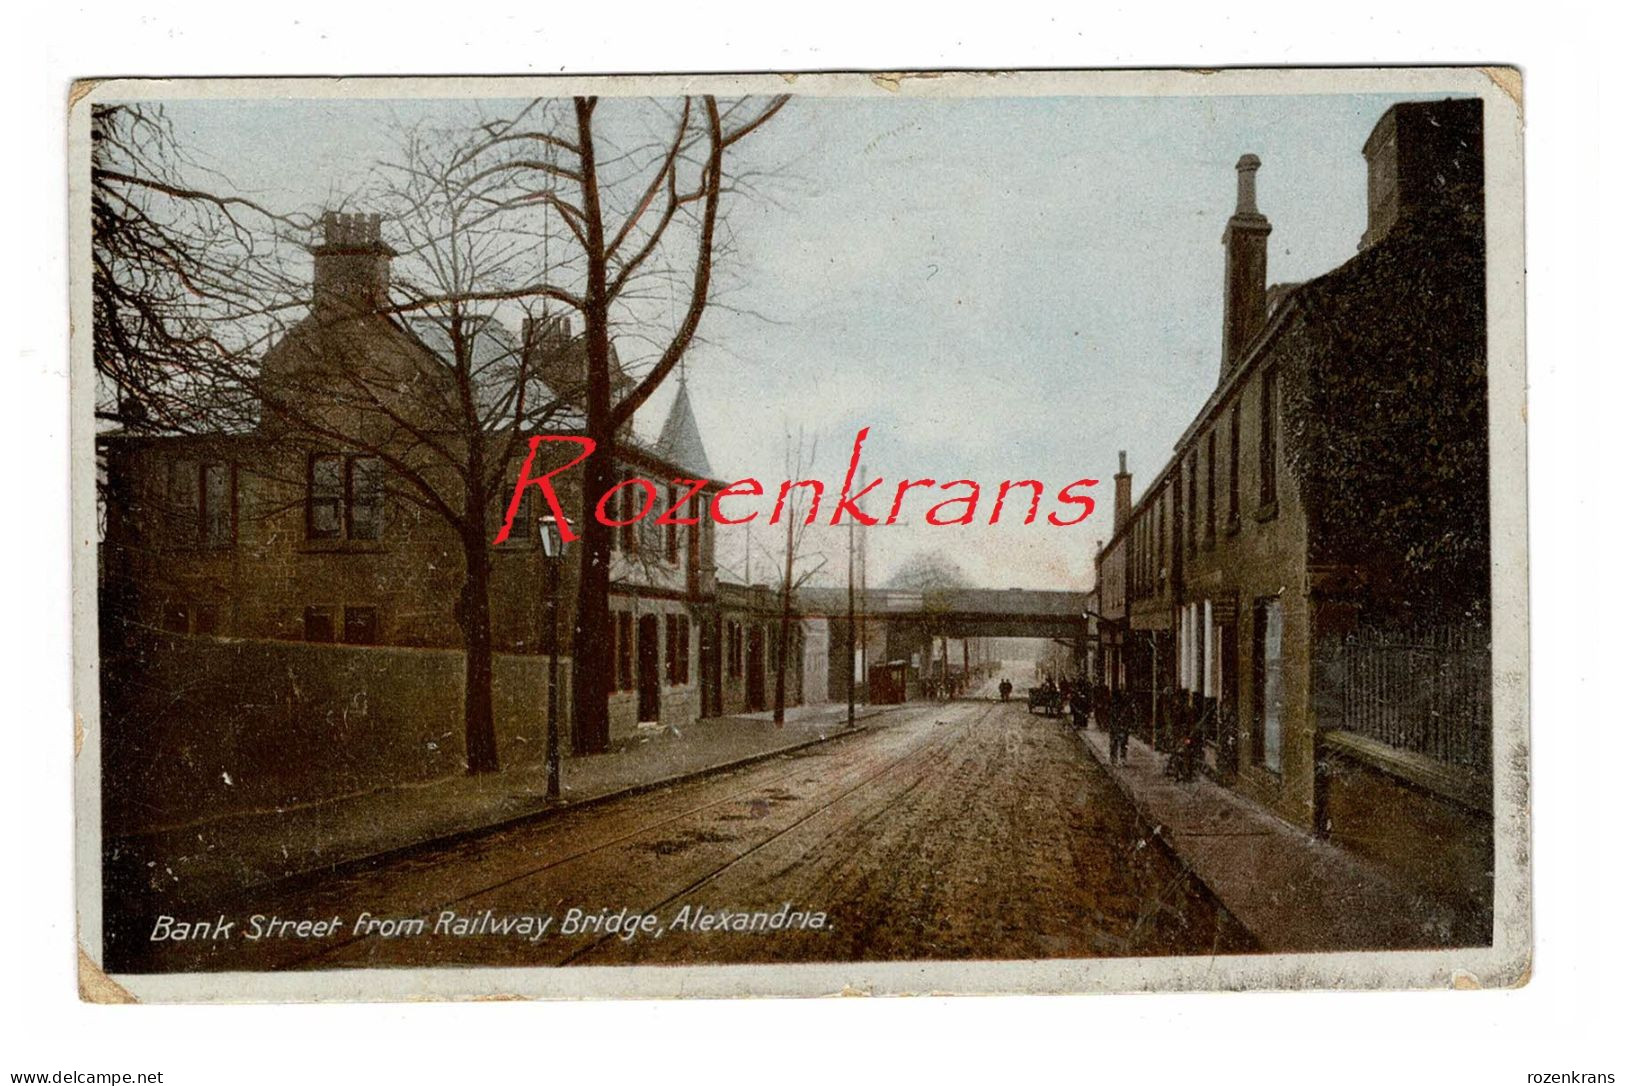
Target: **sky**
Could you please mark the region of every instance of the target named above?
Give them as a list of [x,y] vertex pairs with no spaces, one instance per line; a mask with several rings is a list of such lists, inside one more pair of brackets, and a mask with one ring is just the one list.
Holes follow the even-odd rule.
[[[1364,139],[1395,96],[1318,95],[1233,97],[794,98],[780,115],[738,146],[742,163],[772,171],[757,196],[739,197],[727,210],[732,235],[727,306],[708,311],[685,370],[711,464],[720,478],[783,479],[784,432],[803,430],[818,441],[812,473],[837,489],[857,431],[871,429],[863,458],[871,476],[978,480],[985,494],[975,527],[926,527],[923,499],[895,525],[869,531],[869,582],[876,585],[913,552],[941,550],[979,584],[1081,590],[1092,586],[1094,549],[1110,532],[1112,483],[1119,450],[1126,450],[1140,490],[1167,462],[1172,445],[1216,383],[1219,368],[1224,225],[1235,204],[1235,162],[1244,152],[1259,155],[1258,207],[1270,219],[1269,282],[1297,282],[1325,273],[1353,256],[1365,222]],[[428,101],[283,100],[166,102],[177,135],[197,159],[269,205],[306,212],[352,201],[375,161],[391,152],[393,125],[455,114],[461,105]],[[999,481],[1031,478],[1053,491],[1079,478],[1098,478],[1096,513],[1076,526],[984,522]],[[656,435],[676,386],[672,381],[638,414],[639,433]],[[844,577],[844,533],[815,542]]]

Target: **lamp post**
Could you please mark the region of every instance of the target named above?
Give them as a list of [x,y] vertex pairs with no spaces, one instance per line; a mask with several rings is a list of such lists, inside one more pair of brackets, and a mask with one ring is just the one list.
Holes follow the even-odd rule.
[[559,634],[558,615],[560,571],[566,546],[556,518],[550,515],[540,518],[538,535],[546,573],[548,609],[547,632],[549,651],[546,739],[547,799],[551,802],[560,799],[560,749],[558,725],[558,643]]

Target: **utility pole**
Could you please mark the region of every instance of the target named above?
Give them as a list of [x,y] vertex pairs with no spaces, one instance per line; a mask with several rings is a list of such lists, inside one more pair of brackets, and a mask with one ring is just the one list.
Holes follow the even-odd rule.
[[848,603],[847,628],[849,647],[848,659],[847,724],[849,728],[855,726],[855,691],[857,680],[855,673],[857,658],[855,571],[855,544],[856,540],[854,518],[848,518]]
[[785,517],[786,527],[785,559],[782,603],[778,637],[779,641],[778,660],[779,665],[775,682],[774,722],[776,727],[782,728],[785,722],[786,690],[786,679],[790,658],[790,634],[792,607],[793,564],[795,545],[795,517],[792,505],[792,515]]
[[[868,663],[867,656],[867,607],[869,600],[867,593],[867,548],[868,538],[866,532],[857,537],[861,552],[859,559],[859,573],[863,604],[859,619],[859,673],[865,680],[865,704],[871,704],[870,696],[867,686]],[[861,479],[866,486],[867,468],[863,467]],[[855,525],[849,521],[849,531],[855,533]]]

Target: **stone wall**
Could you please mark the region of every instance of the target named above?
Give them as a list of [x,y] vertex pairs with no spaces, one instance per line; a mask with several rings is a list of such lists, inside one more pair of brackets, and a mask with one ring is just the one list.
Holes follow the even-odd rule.
[[[121,835],[235,813],[305,804],[385,786],[455,775],[464,771],[463,694],[465,657],[458,651],[165,636],[145,641],[127,656],[104,659],[102,702],[104,824],[110,834]],[[540,762],[545,756],[547,657],[498,655],[494,661],[493,690],[499,753],[503,767]],[[560,659],[560,728],[568,743],[569,660]]]
[[1381,752],[1362,751],[1349,738],[1330,732],[1321,744],[1322,825],[1330,841],[1375,861],[1398,877],[1402,884],[1438,903],[1435,913],[1443,945],[1488,944],[1492,933],[1494,862],[1494,835],[1487,794],[1479,795],[1445,781],[1424,780],[1395,753],[1383,765]]

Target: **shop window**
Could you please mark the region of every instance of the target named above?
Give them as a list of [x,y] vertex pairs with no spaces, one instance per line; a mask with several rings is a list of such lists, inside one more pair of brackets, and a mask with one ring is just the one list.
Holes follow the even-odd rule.
[[1258,601],[1255,605],[1253,636],[1254,647],[1253,734],[1253,753],[1255,761],[1274,772],[1280,772],[1282,740],[1282,622],[1281,603],[1277,597]]

